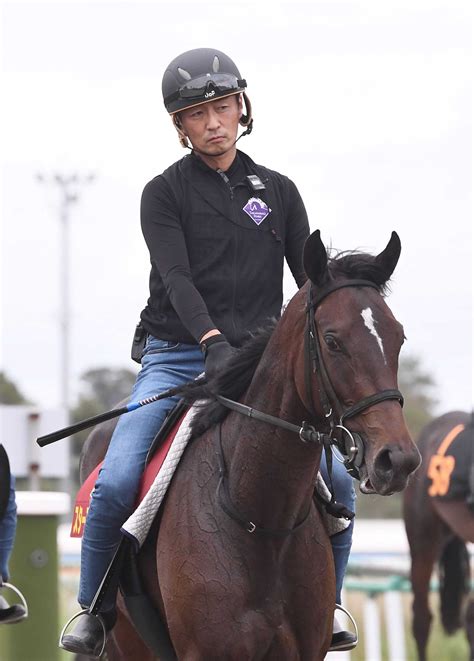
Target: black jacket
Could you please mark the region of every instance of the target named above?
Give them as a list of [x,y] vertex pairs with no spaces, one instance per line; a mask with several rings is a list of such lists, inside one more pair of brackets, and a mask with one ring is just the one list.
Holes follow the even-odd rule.
[[[280,316],[283,296],[282,287],[285,257],[299,287],[306,279],[302,265],[303,244],[309,233],[307,214],[296,186],[285,176],[256,164],[245,154],[239,151],[227,173],[213,170],[194,154],[187,155],[144,186],[141,205],[141,225],[151,258],[150,297],[141,315],[142,324],[149,333],[161,339],[194,344],[210,329],[218,328],[232,345],[240,345],[250,331],[262,325],[268,318]],[[264,190],[252,190],[246,175],[257,175],[265,186]],[[266,211],[262,201],[271,210],[262,221]],[[243,208],[248,208],[253,219]]]

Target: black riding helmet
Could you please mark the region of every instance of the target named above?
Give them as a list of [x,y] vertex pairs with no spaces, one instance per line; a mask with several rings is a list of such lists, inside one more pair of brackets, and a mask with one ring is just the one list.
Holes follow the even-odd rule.
[[168,66],[163,76],[162,89],[164,104],[169,114],[173,115],[191,107],[214,100],[220,97],[243,93],[247,114],[242,116],[240,123],[244,126],[249,126],[251,119],[251,107],[247,96],[244,91],[247,85],[233,61],[224,53],[215,49],[203,48],[198,48],[186,52],[176,57]]

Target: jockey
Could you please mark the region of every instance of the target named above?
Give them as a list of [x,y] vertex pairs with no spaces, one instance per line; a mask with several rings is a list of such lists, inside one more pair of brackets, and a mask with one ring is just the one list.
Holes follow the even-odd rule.
[[466,501],[470,509],[474,512],[474,410],[471,412],[469,420],[464,429],[461,433],[458,438],[462,435],[466,437],[466,444],[471,450],[469,458],[468,477],[467,492]]
[[[8,482],[8,495],[6,493],[5,506],[0,513],[0,591],[4,583],[9,580],[9,560],[13,549],[17,523],[17,512],[15,496],[15,477],[10,474],[8,457],[4,448],[0,443],[0,458],[2,487]],[[17,604],[10,606],[4,596],[0,593],[0,624],[10,624],[18,622],[26,618],[27,614],[23,605]]]
[[[294,183],[284,175],[257,164],[236,147],[237,140],[251,132],[253,124],[251,106],[245,90],[247,85],[233,61],[221,51],[201,47],[176,56],[165,71],[162,84],[164,103],[183,147],[191,152],[146,184],[141,198],[141,226],[151,259],[150,295],[134,337],[131,356],[142,364],[130,400],[139,401],[158,392],[187,383],[204,371],[208,376],[215,374],[234,346],[240,346],[248,336],[270,318],[280,317],[283,298],[283,269],[285,259],[299,288],[306,280],[302,262],[303,245],[310,232],[305,206]],[[88,609],[121,538],[120,529],[133,510],[146,456],[154,437],[178,398],[171,398],[156,402],[119,419],[92,495],[82,543],[79,603]],[[98,617],[89,614],[79,617],[74,632],[62,637],[62,647],[72,652],[95,656],[103,643],[103,624],[108,631],[115,623],[115,593],[112,588],[103,603],[103,609]],[[338,603],[352,540],[352,525],[332,539],[336,569]],[[332,477],[336,499],[353,511],[355,496],[351,478],[336,461]],[[354,647],[355,637],[349,632],[335,630],[333,638],[334,650]],[[244,130],[238,138],[239,124]]]
[[471,455],[471,460],[469,466],[469,478],[468,491],[466,500],[468,505],[470,509],[474,512],[474,411],[471,411],[471,416],[468,423],[465,428],[463,433],[470,439]]

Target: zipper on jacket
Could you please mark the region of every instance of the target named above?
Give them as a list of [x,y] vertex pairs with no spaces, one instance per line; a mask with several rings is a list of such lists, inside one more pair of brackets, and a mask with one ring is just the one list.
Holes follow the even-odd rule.
[[[233,234],[233,266],[232,270],[233,274],[232,300],[231,309],[231,323],[235,337],[238,336],[236,320],[236,310],[237,288],[237,260],[238,248],[237,244],[238,240],[237,235],[238,230],[236,224],[234,221]],[[230,181],[225,172],[218,168],[216,171],[220,176],[230,191],[230,197],[232,201],[234,197],[234,191]],[[232,215],[235,222],[235,211],[234,205],[232,205]]]
[[233,199],[233,188],[230,181],[225,172],[220,169],[215,170],[221,177],[229,189],[231,199]]

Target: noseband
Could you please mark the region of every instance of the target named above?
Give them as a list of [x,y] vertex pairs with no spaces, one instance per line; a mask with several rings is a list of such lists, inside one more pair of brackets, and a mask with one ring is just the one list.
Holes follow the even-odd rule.
[[[344,464],[348,472],[354,477],[360,479],[359,469],[363,462],[365,451],[364,440],[361,434],[349,430],[345,425],[345,420],[354,416],[376,404],[386,400],[397,400],[403,407],[404,399],[399,389],[386,389],[361,399],[353,405],[344,409],[335,391],[324,362],[316,326],[315,315],[316,309],[325,298],[335,291],[348,287],[370,287],[380,291],[376,284],[368,280],[354,279],[348,279],[333,284],[314,296],[312,284],[308,290],[308,297],[306,309],[307,317],[307,329],[305,337],[305,378],[307,397],[314,411],[313,389],[311,385],[311,372],[315,374],[318,382],[319,396],[325,417],[330,426],[330,435],[333,442],[345,458]],[[342,436],[336,432],[341,429]]]

